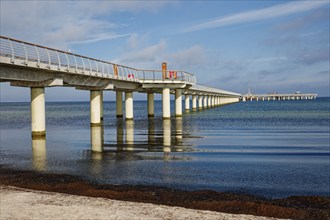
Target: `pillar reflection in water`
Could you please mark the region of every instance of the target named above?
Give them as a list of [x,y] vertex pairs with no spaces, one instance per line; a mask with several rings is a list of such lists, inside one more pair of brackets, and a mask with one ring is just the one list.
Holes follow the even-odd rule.
[[119,151],[122,151],[123,149],[124,139],[123,124],[123,120],[121,119],[117,119],[116,130],[117,128],[117,147]]
[[44,138],[38,138],[36,139],[32,139],[32,152],[33,168],[38,171],[44,171],[46,168],[47,160],[46,143],[46,139]]
[[103,126],[93,126],[95,127],[90,127],[91,137],[91,142],[92,152],[99,152],[99,153],[103,152]]
[[134,121],[132,120],[126,120],[126,146],[127,144],[126,150],[130,151],[134,149],[133,146],[134,148]]
[[156,141],[155,138],[155,123],[154,118],[149,118],[148,121],[148,144],[150,145],[154,145]]
[[177,148],[178,150],[179,148],[177,147],[182,145],[183,133],[183,126],[182,122],[183,124],[182,118],[176,118],[175,121],[175,137]]
[[163,151],[166,152],[170,152],[171,150],[170,145],[171,147],[171,120],[169,119],[164,119],[163,122]]

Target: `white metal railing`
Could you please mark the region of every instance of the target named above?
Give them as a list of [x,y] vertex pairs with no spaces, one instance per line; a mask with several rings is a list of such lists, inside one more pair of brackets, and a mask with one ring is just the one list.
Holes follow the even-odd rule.
[[236,93],[224,90],[219,89],[206,86],[200,85],[192,85],[194,86],[190,87],[190,90],[193,91],[207,93],[221,94],[226,95],[237,96],[241,96],[241,94]]
[[42,46],[2,36],[0,36],[0,56],[10,59],[10,63],[17,65],[25,65],[31,67],[47,69],[57,71],[88,75],[130,81],[140,82],[159,81],[164,81],[168,80],[185,82],[191,84],[196,84],[196,79],[194,75],[183,71],[168,71],[164,72],[160,70],[141,70],[121,65],[84,56]]

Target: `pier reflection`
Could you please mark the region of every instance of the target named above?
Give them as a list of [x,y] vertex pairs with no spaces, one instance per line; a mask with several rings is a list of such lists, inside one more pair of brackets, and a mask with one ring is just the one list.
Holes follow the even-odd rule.
[[90,128],[91,138],[91,143],[92,151],[95,152],[103,152],[104,137],[103,130],[103,126],[93,126]]
[[126,140],[126,150],[129,151],[133,151],[134,149],[134,121],[132,120],[126,120],[125,124],[126,136],[125,134]]
[[46,144],[46,140],[44,136],[43,138],[33,139],[32,140],[32,160],[33,168],[38,171],[42,171],[46,170],[47,160]]
[[[191,147],[184,144],[183,125],[182,118],[164,120],[160,120],[153,118],[149,118],[148,121],[142,121],[135,122],[132,120],[117,119],[115,126],[115,131],[116,133],[115,138],[104,136],[104,129],[102,126],[96,127],[91,127],[91,151],[84,151],[84,155],[92,159],[101,159],[105,157],[116,160],[149,160],[147,159],[156,160],[187,160],[186,156],[182,154],[172,154],[175,152],[191,151]],[[104,139],[106,140],[111,139],[104,144]],[[134,128],[136,127],[140,128],[137,130]]]

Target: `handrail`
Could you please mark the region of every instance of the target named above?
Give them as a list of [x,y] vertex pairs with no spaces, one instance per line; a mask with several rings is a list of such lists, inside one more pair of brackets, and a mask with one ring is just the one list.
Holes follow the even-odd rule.
[[[0,55],[4,57],[11,57],[11,62],[14,64],[21,64],[21,61],[25,61],[24,64],[30,66],[47,69],[55,71],[62,71],[73,72],[77,74],[82,74],[110,78],[114,78],[127,81],[141,82],[145,82],[146,80],[161,81],[169,80],[188,83],[191,84],[196,84],[196,79],[194,74],[179,70],[171,70],[166,71],[166,76],[170,75],[170,72],[174,72],[178,75],[164,78],[162,74],[163,70],[146,70],[138,69],[105,61],[84,56],[65,51],[47,47],[19,40],[7,37],[0,36],[0,40],[1,46],[0,51]],[[114,66],[117,66],[118,70],[118,77],[113,74]],[[73,58],[73,62],[69,62],[69,57]],[[152,73],[152,78],[148,75]]]

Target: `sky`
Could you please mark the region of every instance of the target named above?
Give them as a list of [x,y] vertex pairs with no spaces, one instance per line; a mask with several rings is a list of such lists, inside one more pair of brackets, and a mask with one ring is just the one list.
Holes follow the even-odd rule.
[[[1,35],[67,51],[140,69],[161,69],[161,62],[167,62],[168,69],[179,69],[195,74],[199,84],[244,94],[250,89],[252,93],[293,93],[298,90],[304,93],[316,93],[320,96],[330,96],[329,61],[330,46],[329,39],[329,17],[330,5],[329,0],[291,1],[261,1],[237,1],[110,1],[18,1],[0,0],[0,27]],[[71,88],[54,87],[46,89],[46,101],[89,101],[89,93]],[[11,101],[30,101],[29,88],[12,87],[7,83],[0,83],[0,97],[2,102]],[[104,100],[115,100],[114,91],[105,93]],[[146,99],[146,94],[133,94],[136,99]]]

